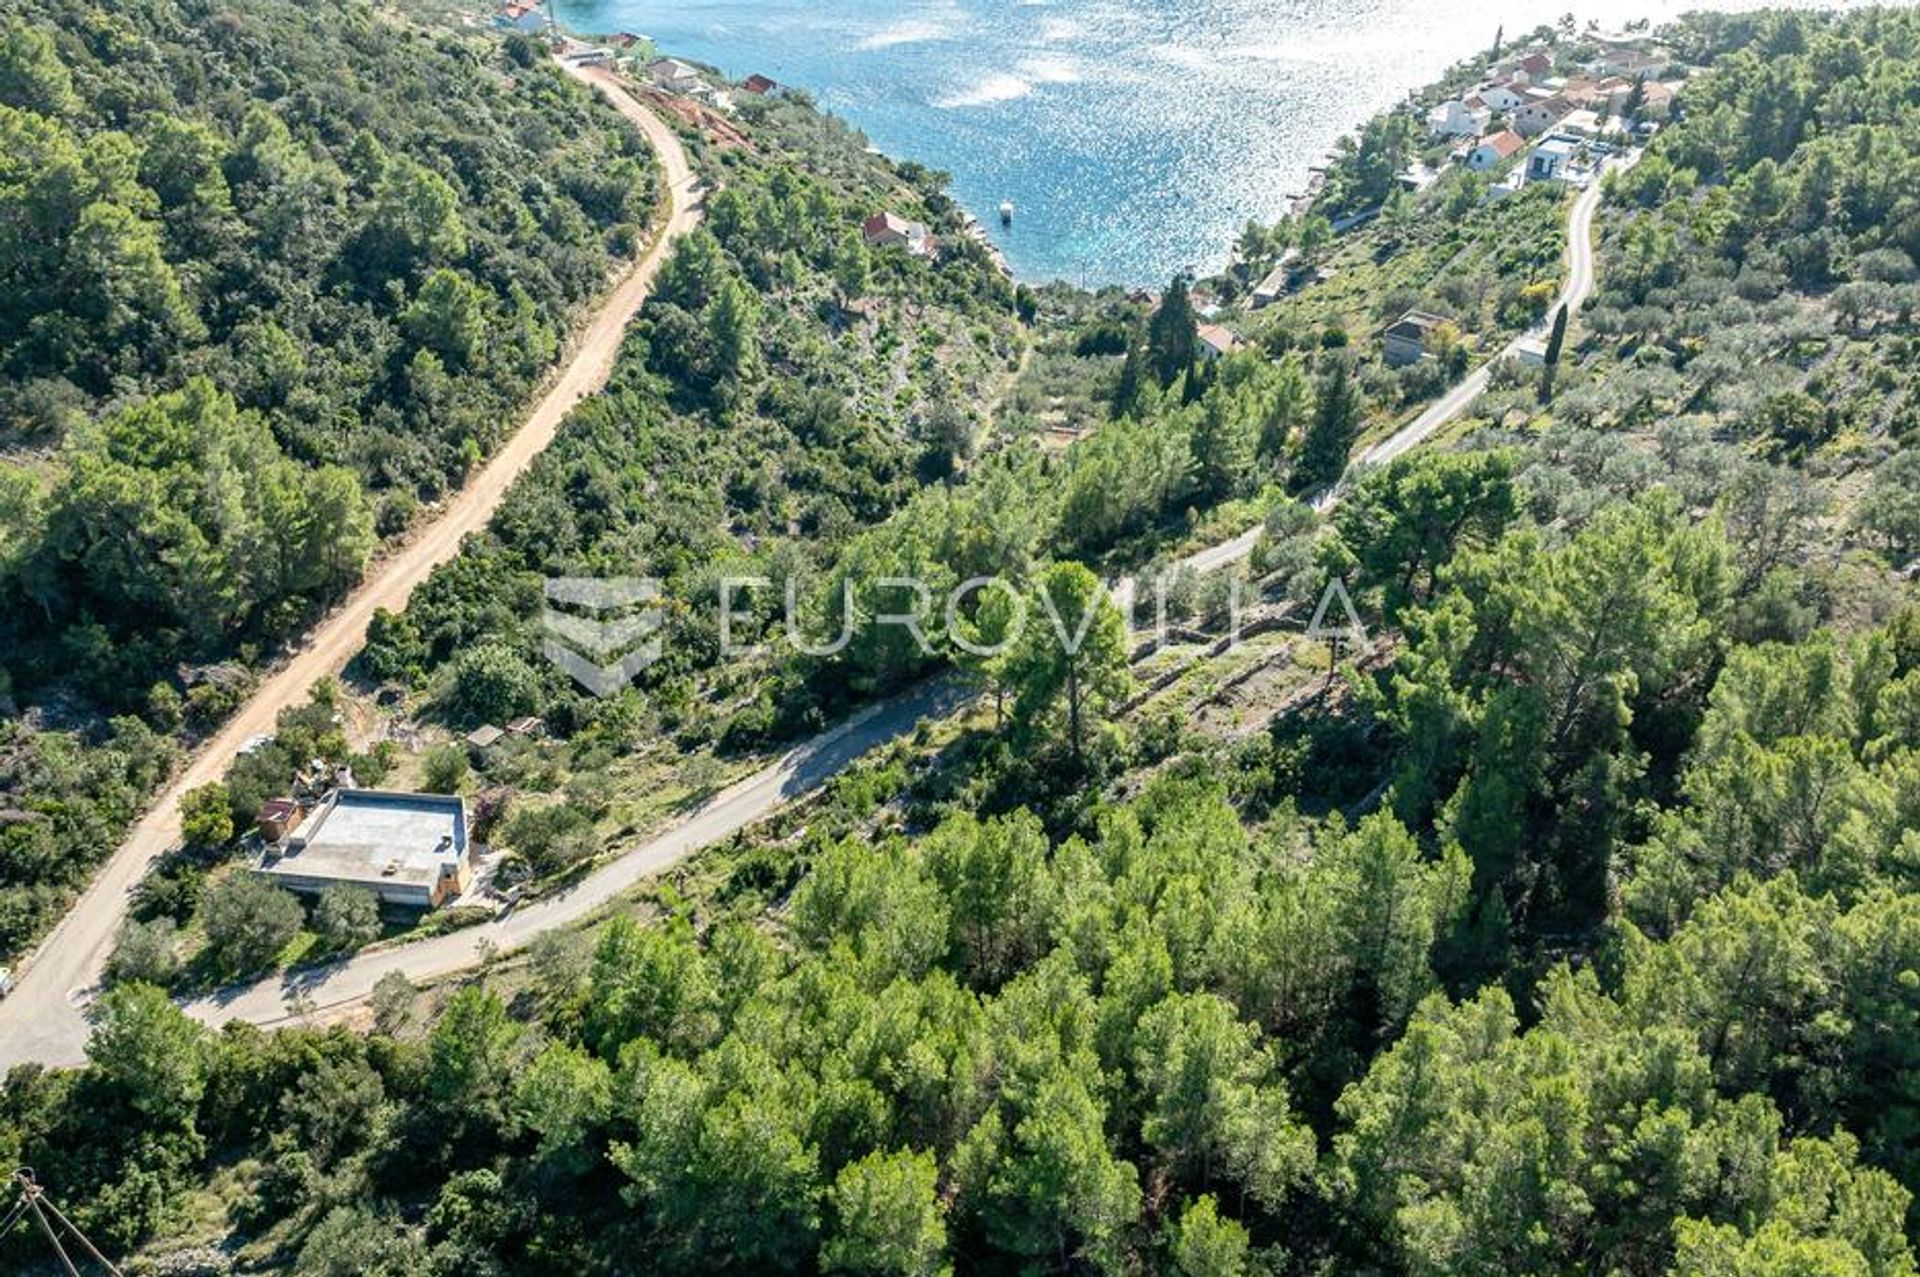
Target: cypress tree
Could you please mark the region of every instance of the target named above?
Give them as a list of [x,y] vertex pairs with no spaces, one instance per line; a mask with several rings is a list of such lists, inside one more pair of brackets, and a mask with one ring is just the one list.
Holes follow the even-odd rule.
[[1543,402],[1551,398],[1556,371],[1563,349],[1568,322],[1568,310],[1563,302],[1556,311],[1552,324],[1544,356],[1545,365],[1541,391]]
[[1361,402],[1346,359],[1335,359],[1330,370],[1322,379],[1317,393],[1314,411],[1303,440],[1300,455],[1291,476],[1290,486],[1296,493],[1316,490],[1335,483],[1344,471],[1357,436],[1361,413]]
[[1184,277],[1176,276],[1150,322],[1148,332],[1148,357],[1155,376],[1162,388],[1169,386],[1194,364],[1198,325]]

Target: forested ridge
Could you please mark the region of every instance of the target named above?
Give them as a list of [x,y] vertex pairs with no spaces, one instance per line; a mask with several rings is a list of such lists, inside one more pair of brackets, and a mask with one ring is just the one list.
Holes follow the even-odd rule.
[[550,65],[543,49],[425,30],[367,5],[58,2],[0,26],[0,564],[0,892],[0,956],[30,941],[145,802],[179,742],[217,723],[245,692],[253,664],[354,582],[382,538],[403,533],[425,503],[444,497],[513,425],[580,309],[642,240],[657,201],[652,160],[633,131]]
[[[1203,364],[1186,280],[1147,309],[1121,298],[1017,293],[967,250],[935,264],[863,249],[845,232],[878,200],[950,218],[932,175],[889,169],[796,100],[745,108],[749,148],[708,152],[728,180],[635,331],[610,394],[580,409],[493,530],[373,636],[359,671],[455,726],[543,712],[558,739],[483,760],[477,785],[518,791],[501,836],[549,873],[584,855],[627,756],[758,745],[942,668],[984,692],[971,710],[863,762],[814,799],[676,869],[615,916],[428,992],[384,980],[364,1025],[205,1032],[137,977],[103,996],[85,1069],[15,1072],[0,1097],[0,1164],[31,1163],[97,1235],[166,1271],[429,1274],[571,1272],[1800,1275],[1911,1275],[1920,1137],[1920,609],[1913,588],[1911,213],[1920,13],[1868,11],[1689,18],[1670,38],[1697,65],[1679,118],[1605,194],[1598,294],[1556,366],[1502,369],[1457,438],[1359,475],[1325,516],[1295,499],[1340,476],[1370,409],[1345,333],[1235,315],[1258,347]],[[1275,610],[1346,581],[1375,634],[1367,650],[1304,643],[1285,695],[1227,731],[1139,692],[1119,619],[1089,566],[1141,566],[1220,517],[1266,519],[1247,587]],[[709,557],[803,587],[809,627],[831,631],[844,581],[863,616],[900,606],[868,582],[912,571],[941,589],[981,569],[1019,575],[1092,636],[1071,661],[1031,635],[999,660],[868,630],[837,655],[716,659]],[[534,581],[573,568],[659,570],[681,599],[665,661],[622,698],[588,702],[533,660]],[[1096,430],[1058,452],[1009,435],[1009,416],[941,411],[956,385],[988,403],[1016,348],[1015,309]],[[331,751],[332,692],[284,725],[288,749]],[[1007,616],[984,602],[961,619],[975,638],[1001,634]],[[262,780],[242,765],[223,800],[242,810]],[[1216,602],[1189,581],[1175,611],[1203,618]],[[776,588],[751,624],[777,632]]]

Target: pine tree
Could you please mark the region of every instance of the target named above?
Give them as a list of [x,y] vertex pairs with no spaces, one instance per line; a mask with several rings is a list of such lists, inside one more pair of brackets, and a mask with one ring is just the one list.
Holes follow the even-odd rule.
[[1207,396],[1193,431],[1191,449],[1193,455],[1195,496],[1207,505],[1238,494],[1253,469],[1253,440],[1238,397],[1221,392]]

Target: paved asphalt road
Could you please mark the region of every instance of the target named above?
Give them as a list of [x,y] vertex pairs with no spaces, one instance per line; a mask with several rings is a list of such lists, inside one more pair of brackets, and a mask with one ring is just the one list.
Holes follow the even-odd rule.
[[[1537,328],[1514,339],[1406,425],[1362,453],[1354,462],[1355,469],[1386,463],[1421,444],[1477,400],[1485,390],[1494,364],[1515,353],[1521,342],[1544,331]],[[1571,316],[1579,311],[1596,286],[1592,236],[1595,213],[1601,198],[1601,183],[1595,180],[1577,197],[1569,213],[1568,249],[1569,273],[1559,299]],[[1262,531],[1258,527],[1195,555],[1188,561],[1199,571],[1210,571],[1250,555]],[[1311,505],[1322,513],[1336,503],[1343,488],[1335,487],[1314,498]],[[1624,161],[1629,165],[1637,154]]]
[[[952,712],[968,697],[955,682],[936,680],[830,730],[716,796],[671,830],[610,862],[561,894],[509,912],[490,924],[220,991],[187,1004],[188,1012],[211,1026],[239,1019],[266,1026],[353,1006],[366,998],[379,978],[397,970],[418,983],[473,967],[488,953],[520,949],[544,931],[579,921],[614,901],[642,880],[740,831],[819,786],[867,752],[909,733],[925,717]],[[67,932],[89,937],[83,955],[63,954],[59,975],[42,980],[53,963],[44,957],[0,1009],[0,1070],[27,1059],[65,1065],[83,1060],[86,1027],[77,1000],[96,982],[131,887],[149,862],[175,841],[177,796],[191,785],[183,779],[142,826],[147,839],[162,838],[130,857],[131,840],[45,946],[51,951]],[[1359,466],[1383,463],[1417,446],[1467,408],[1485,390],[1491,359],[1412,421],[1361,455]],[[692,180],[680,148],[659,121],[605,77],[574,71],[596,85],[646,133],[666,160],[675,196],[670,233],[682,232],[698,218],[685,194]],[[1577,198],[1569,215],[1569,278],[1560,298],[1572,314],[1585,302],[1595,284],[1591,226],[1601,193],[1597,181]],[[1204,573],[1251,554],[1259,528],[1191,555],[1185,562]],[[255,716],[246,712],[250,730],[236,737],[231,727],[200,760],[216,763],[204,779],[189,773],[194,785],[216,776],[251,731]],[[313,673],[291,688],[271,682],[255,700],[280,687],[265,721],[317,676]],[[371,609],[367,608],[345,637],[349,644],[328,671],[339,668],[357,647]],[[658,243],[641,268],[640,299],[661,257]],[[1321,510],[1338,501],[1338,488],[1314,501]],[[592,386],[603,383],[611,355],[594,370]],[[94,898],[110,890],[110,899],[89,909]],[[565,377],[548,400],[570,388]],[[1518,338],[1494,358],[1512,354]]]
[[151,806],[72,908],[20,969],[17,988],[0,1002],[0,1072],[24,1060],[63,1065],[81,1061],[87,1030],[82,1007],[99,980],[128,908],[131,893],[154,861],[179,843],[179,800],[184,793],[221,778],[247,740],[272,731],[281,709],[304,701],[316,680],[340,672],[361,646],[375,609],[403,610],[413,589],[438,565],[456,556],[466,536],[485,528],[511,484],[551,442],[570,407],[606,384],[629,322],[647,298],[671,240],[695,226],[700,216],[694,175],[673,130],[601,73],[568,66],[570,73],[595,85],[646,137],[661,160],[669,191],[668,219],[648,252],[613,288],[521,428],[432,522],[371,569],[368,580],[328,616],[196,755],[174,783]]

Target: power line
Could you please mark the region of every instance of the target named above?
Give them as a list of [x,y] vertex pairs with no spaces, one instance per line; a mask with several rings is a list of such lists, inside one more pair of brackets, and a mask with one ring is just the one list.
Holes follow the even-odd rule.
[[47,1196],[30,1169],[22,1168],[14,1174],[13,1181],[19,1195],[12,1209],[0,1223],[0,1239],[4,1237],[24,1216],[31,1215],[37,1223],[59,1262],[70,1277],[80,1277],[80,1271],[61,1239],[62,1232],[112,1277],[125,1277],[59,1209]]

